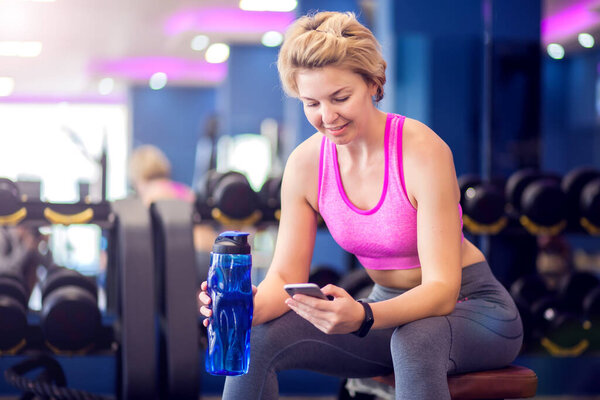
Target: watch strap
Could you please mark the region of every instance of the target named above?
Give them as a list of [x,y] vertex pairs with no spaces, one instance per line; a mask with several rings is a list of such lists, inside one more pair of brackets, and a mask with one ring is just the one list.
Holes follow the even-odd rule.
[[374,323],[374,319],[372,310],[369,304],[362,300],[357,300],[363,307],[365,311],[365,316],[361,325],[358,330],[351,333],[359,337],[365,337],[368,333]]

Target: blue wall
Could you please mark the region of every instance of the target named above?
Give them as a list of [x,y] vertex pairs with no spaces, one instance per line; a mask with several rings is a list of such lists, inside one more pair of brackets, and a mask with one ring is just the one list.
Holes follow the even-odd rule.
[[[403,114],[421,121],[428,125],[446,141],[454,153],[456,167],[458,174],[477,170],[479,165],[478,148],[481,108],[482,74],[483,23],[481,13],[481,2],[477,0],[454,2],[436,0],[424,2],[391,2],[391,8],[394,48],[391,52],[396,57],[393,61],[394,69],[389,70],[390,81],[394,86],[387,90],[392,93],[393,102],[386,103],[386,110]],[[385,13],[379,13],[379,19],[390,18]],[[385,39],[385,33],[379,33]]]
[[133,148],[143,144],[153,144],[163,150],[172,164],[172,179],[191,185],[195,166],[196,143],[203,134],[208,117],[216,111],[215,98],[215,88],[191,88],[169,87],[156,91],[146,87],[133,87],[130,92],[132,127],[133,136],[132,141]]
[[272,118],[280,122],[283,118],[283,94],[279,80],[276,63],[279,48],[269,48],[264,46],[248,45],[232,45],[228,62],[228,76],[226,80],[217,90],[217,105],[220,123],[219,130],[220,134],[233,135],[244,133],[260,133],[260,123],[267,118]]
[[596,108],[597,97],[598,65],[600,58],[594,51],[582,49],[579,53],[569,54],[562,60],[554,60],[549,57],[545,57],[543,63],[543,107],[542,122],[543,126],[542,143],[542,165],[544,169],[557,172],[563,174],[578,166],[587,165],[600,168],[600,125]]

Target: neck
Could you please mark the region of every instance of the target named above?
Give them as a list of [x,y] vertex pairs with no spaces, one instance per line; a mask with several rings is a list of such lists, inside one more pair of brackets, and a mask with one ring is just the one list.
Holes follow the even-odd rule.
[[373,107],[373,111],[369,117],[363,129],[352,142],[342,146],[337,146],[338,154],[343,154],[344,158],[348,158],[359,165],[363,163],[367,163],[374,157],[378,157],[384,149],[385,130],[387,118],[387,113],[381,111]]

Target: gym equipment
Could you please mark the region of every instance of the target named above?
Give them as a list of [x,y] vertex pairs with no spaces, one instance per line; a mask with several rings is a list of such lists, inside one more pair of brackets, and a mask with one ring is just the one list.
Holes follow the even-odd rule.
[[[585,166],[576,168],[568,172],[563,178],[561,182],[561,187],[566,196],[569,226],[574,230],[581,230],[582,227],[591,234],[599,234],[600,230],[596,231],[597,226],[594,222],[598,221],[598,215],[589,214],[594,211],[594,194],[595,190],[590,188],[584,202],[585,215],[582,215],[582,194],[586,185],[600,177],[600,170]],[[595,185],[589,187],[593,188]]]
[[[39,354],[23,361],[7,369],[4,375],[7,382],[26,393],[21,399],[25,400],[35,398],[49,398],[48,395],[51,394],[53,399],[107,400],[107,397],[93,395],[83,391],[66,388],[67,382],[65,374],[60,364],[52,358],[43,354]],[[42,370],[35,379],[29,378],[30,372],[41,368]]]
[[208,220],[215,220],[225,226],[248,226],[253,225],[261,219],[262,214],[259,208],[259,201],[257,193],[251,187],[247,179],[242,173],[234,171],[230,171],[223,173],[213,170],[209,170],[202,180],[197,191],[196,207],[201,219]]
[[510,286],[510,293],[516,304],[522,319],[524,330],[524,345],[526,346],[537,342],[542,337],[549,325],[549,319],[546,317],[550,317],[553,309],[556,303],[556,293],[550,292],[539,275],[533,274],[520,277]]
[[118,361],[120,376],[118,391],[121,399],[149,399],[154,400],[158,398],[158,385],[156,381],[158,371],[156,343],[157,339],[155,315],[156,290],[155,285],[153,239],[151,233],[151,219],[146,207],[138,199],[124,199],[112,203],[114,221],[113,230],[113,242],[109,241],[109,256],[107,280],[107,297],[113,301],[108,303],[109,309],[115,310],[120,318],[120,326]]
[[543,173],[537,170],[529,168],[517,171],[508,178],[505,189],[505,195],[507,202],[507,209],[510,215],[514,216],[527,231],[534,235],[546,234],[555,236],[567,227],[567,219],[566,210],[567,199],[561,188],[561,180],[557,175],[549,173]]
[[0,225],[15,225],[23,219],[26,213],[24,208],[22,207],[21,202],[20,194],[17,184],[6,178],[0,178]]
[[20,277],[9,273],[0,273],[0,355],[5,354],[16,354],[25,344],[25,340],[27,325],[27,306],[28,298],[26,289]]
[[358,268],[341,277],[337,285],[341,287],[347,291],[353,298],[357,299],[366,297],[370,291],[373,285],[373,281],[367,273],[364,268]]
[[[196,306],[197,281],[192,229],[192,218],[193,210],[191,205],[181,200],[170,199],[157,201],[151,207],[153,242],[155,254],[155,272],[158,285],[156,296],[158,300],[159,338],[159,382],[160,398],[197,400],[199,392],[198,312]],[[145,306],[152,310],[152,303]]]
[[586,184],[583,189],[580,199],[580,224],[590,235],[600,235],[600,178],[595,178]]
[[46,344],[54,353],[85,353],[90,351],[94,346],[100,332],[101,322],[101,314],[98,307],[97,288],[96,283],[90,278],[70,269],[58,267],[49,271],[47,276],[41,286],[42,300],[41,320],[40,324]]
[[566,312],[570,313],[579,317],[583,317],[584,307],[584,300],[591,291],[600,286],[600,280],[593,273],[585,272],[573,272],[563,286],[559,290],[559,300],[562,306],[561,309]]
[[583,307],[585,319],[583,328],[590,331],[590,346],[593,351],[600,350],[600,286],[588,293],[584,300]]
[[328,284],[332,284],[337,285],[341,277],[339,273],[331,266],[327,265],[318,265],[311,268],[311,272],[309,276],[308,282],[317,284],[319,287],[323,287]]
[[277,177],[271,177],[267,179],[261,188],[258,194],[260,202],[260,208],[263,216],[261,221],[268,222],[275,222],[280,220],[281,210],[281,192],[282,176]]
[[506,227],[508,220],[504,213],[505,203],[502,188],[502,184],[498,181],[482,181],[477,175],[471,174],[466,174],[458,178],[461,197],[460,203],[463,211],[463,221],[465,228],[474,234],[497,234]]
[[[55,351],[68,354],[68,358],[76,357],[78,362],[94,367],[97,355],[99,360],[112,356],[115,360],[115,390],[119,399],[157,399],[159,391],[157,381],[158,371],[157,338],[155,313],[156,297],[154,274],[154,255],[149,211],[138,199],[121,200],[113,203],[79,204],[53,204],[29,198],[14,205],[13,209],[24,210],[18,219],[5,213],[0,217],[0,225],[26,224],[30,227],[41,227],[54,223],[66,225],[81,223],[91,223],[103,228],[107,246],[106,294],[107,300],[107,314],[102,316],[99,339],[85,333],[95,332],[94,326],[98,320],[94,283],[86,280],[69,270],[52,271],[44,282],[42,311],[39,316],[33,313],[26,315],[25,336],[26,342],[22,350],[24,354],[43,352],[50,354],[42,339],[46,339]],[[12,309],[27,308],[14,285],[10,285],[10,292],[18,294],[9,296]],[[5,352],[0,356],[0,364],[8,369],[20,359]],[[10,346],[18,340],[5,334],[5,324],[0,324],[0,341],[7,341]],[[78,308],[68,308],[63,305],[79,300]],[[92,349],[80,344],[91,342],[95,344],[94,351],[82,352]],[[56,332],[66,327],[68,331],[66,336]],[[11,212],[2,203],[0,212]],[[77,391],[62,388],[72,394]],[[58,392],[52,392],[52,396],[58,397]],[[73,324],[77,321],[92,321]],[[9,192],[5,189],[0,196]],[[90,396],[76,398],[94,398]]]
[[39,202],[41,195],[41,181],[37,180],[20,180],[15,182],[20,192],[22,201],[27,201],[38,200]]
[[[503,368],[494,370],[473,372],[448,376],[448,384],[450,391],[451,398],[456,400],[473,399],[521,399],[534,397],[536,393],[538,380],[535,372],[525,367],[513,365]],[[373,378],[378,381],[391,386],[395,386],[394,375]]]
[[565,284],[558,290],[553,292],[546,289],[545,285],[540,276],[536,274],[522,277],[515,281],[511,287],[510,292],[520,312],[525,331],[524,346],[540,347],[554,357],[572,357],[581,355],[588,350],[592,336],[589,327],[590,322],[586,322],[585,301],[587,295],[600,286],[600,280],[590,273],[577,272],[571,274]]

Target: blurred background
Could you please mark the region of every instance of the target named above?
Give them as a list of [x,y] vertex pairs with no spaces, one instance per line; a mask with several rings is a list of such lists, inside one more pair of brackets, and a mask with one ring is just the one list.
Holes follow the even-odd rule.
[[[379,109],[405,115],[428,124],[452,148],[465,214],[465,234],[484,250],[497,277],[510,290],[522,312],[528,335],[518,363],[534,369],[539,377],[538,395],[553,398],[600,398],[600,329],[600,146],[600,2],[596,0],[419,0],[184,0],[162,1],[128,0],[0,0],[0,176],[15,184],[23,204],[111,204],[127,198],[139,198],[147,205],[169,196],[192,203],[193,247],[198,281],[205,275],[211,243],[218,231],[233,228],[252,232],[254,265],[253,280],[258,283],[268,268],[277,229],[278,190],[284,165],[292,149],[315,131],[305,120],[300,102],[282,94],[275,62],[284,31],[295,18],[313,10],[351,11],[376,34],[388,64],[385,97]],[[35,237],[55,263],[90,277],[98,284],[98,305],[103,317],[110,314],[111,233],[106,224],[62,222],[32,224]],[[357,260],[336,245],[323,226],[317,236],[311,279],[319,283],[335,282],[357,290],[366,285]],[[280,379],[281,392],[292,396],[338,396],[340,381],[312,374],[288,373]],[[82,373],[75,380],[82,388],[110,393],[119,385],[117,378],[97,383],[95,360],[83,359],[74,367]],[[223,381],[201,373],[199,394],[218,396]],[[27,306],[34,314],[43,308],[42,284],[34,284]],[[0,368],[6,369],[18,355],[0,351]],[[0,380],[0,397],[16,391]],[[142,171],[140,158],[161,171]],[[156,149],[154,155],[135,156],[138,149]],[[0,226],[24,225],[5,219],[0,211]],[[48,272],[35,270],[40,283]],[[157,178],[166,185],[149,186]]]

